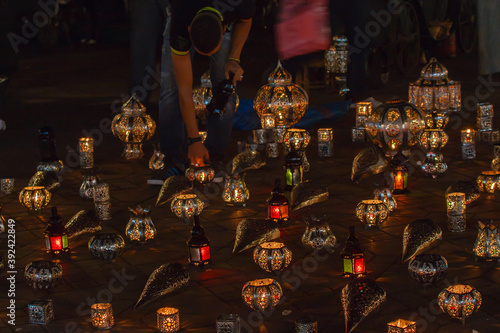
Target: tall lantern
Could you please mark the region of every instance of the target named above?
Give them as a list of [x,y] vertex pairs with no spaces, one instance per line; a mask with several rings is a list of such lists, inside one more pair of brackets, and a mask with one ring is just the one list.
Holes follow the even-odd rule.
[[284,135],[283,140],[287,153],[291,151],[296,151],[301,158],[304,172],[308,172],[310,167],[309,163],[305,154],[306,149],[309,144],[311,137],[309,133],[304,129],[299,129],[293,128],[291,129],[287,129]]
[[366,271],[364,258],[364,254],[361,248],[360,243],[355,234],[355,227],[349,227],[350,235],[346,241],[345,247],[341,253],[341,256],[343,264],[343,268],[342,275],[345,277],[361,277],[366,275]]
[[122,107],[122,112],[115,116],[112,122],[112,129],[113,135],[123,142],[126,146],[121,156],[127,159],[137,159],[144,156],[142,149],[143,142],[150,139],[154,133],[156,128],[156,124],[148,114],[146,114],[146,109],[140,102],[136,94],[134,94]]
[[498,232],[498,226],[491,223],[487,225],[478,220],[478,234],[474,246],[473,251],[475,255],[477,260],[496,261],[500,261],[500,240]]
[[57,214],[57,208],[52,206],[52,216],[50,217],[49,224],[44,232],[45,237],[46,249],[46,253],[57,254],[61,252],[69,252],[68,235],[63,223],[61,216]]
[[349,90],[347,86],[347,80],[346,78],[349,58],[348,41],[345,36],[333,36],[332,42],[333,42],[329,49],[325,53],[325,62],[326,76],[329,83],[333,75],[335,82],[338,86],[339,94],[342,95],[346,94]]
[[446,163],[443,160],[443,156],[440,152],[448,142],[448,135],[441,129],[425,129],[421,132],[420,139],[420,143],[427,151],[426,157],[422,165],[422,170],[424,174],[432,176],[434,179],[438,176],[446,171],[448,167]]
[[299,86],[292,82],[292,76],[282,66],[280,61],[268,79],[268,83],[259,89],[255,98],[253,106],[256,112],[259,117],[266,113],[273,113],[275,116],[275,122],[277,126],[285,126],[290,127],[299,121],[304,115],[308,107],[308,97],[305,91]]
[[271,197],[267,199],[268,209],[268,218],[273,220],[277,222],[287,221],[289,217],[289,202],[280,186],[280,182],[278,178],[275,181],[275,186],[272,192]]
[[284,162],[285,170],[285,176],[286,182],[285,191],[291,191],[295,185],[302,183],[303,179],[303,170],[302,159],[295,151],[291,151],[285,158],[285,164]]
[[205,236],[205,232],[200,224],[199,220],[199,216],[194,216],[194,225],[191,232],[191,237],[187,244],[189,251],[189,262],[191,265],[203,267],[205,265],[211,263],[210,243],[209,239]]

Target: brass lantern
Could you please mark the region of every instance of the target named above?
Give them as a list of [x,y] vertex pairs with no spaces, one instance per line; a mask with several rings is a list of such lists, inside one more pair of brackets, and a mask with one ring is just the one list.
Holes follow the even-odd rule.
[[468,285],[456,284],[458,285],[452,285],[443,290],[438,296],[438,303],[442,311],[452,317],[452,318],[459,319],[464,323],[466,318],[470,316],[480,308],[482,301],[481,293],[474,288]]
[[291,150],[296,151],[301,158],[304,172],[308,172],[310,167],[309,163],[306,156],[305,151],[310,141],[311,137],[309,133],[303,129],[299,129],[294,128],[290,129],[287,129],[284,135],[283,140],[284,145],[288,154]]
[[226,176],[225,183],[222,195],[222,198],[227,205],[230,206],[240,205],[244,207],[246,204],[246,202],[249,198],[250,194],[244,179],[245,175],[241,175],[231,176]]
[[192,166],[187,169],[185,173],[185,177],[189,179],[192,182],[196,181],[197,182],[204,185],[210,183],[213,179],[215,174],[214,169],[209,166]]
[[424,174],[429,175],[435,178],[446,171],[449,166],[444,162],[443,155],[438,151],[444,148],[448,141],[448,135],[441,129],[425,129],[421,132],[420,139],[420,143],[424,148],[428,150],[424,161],[422,165],[422,170]]
[[477,260],[482,260],[491,261],[500,259],[500,239],[498,233],[498,226],[491,223],[487,225],[478,220],[478,233],[473,250]]
[[479,187],[480,191],[484,193],[488,193],[492,194],[496,192],[497,188],[499,187],[500,175],[500,171],[483,171],[478,177],[476,181],[478,187]]
[[381,224],[387,220],[389,214],[389,210],[387,205],[383,201],[379,200],[363,200],[357,205],[356,210],[356,216],[360,222],[362,222],[367,227],[380,227]]
[[283,126],[290,127],[299,121],[304,115],[308,107],[308,97],[306,92],[299,86],[293,83],[291,74],[282,67],[281,62],[278,62],[278,65],[268,78],[268,83],[259,89],[255,98],[253,106],[259,118],[266,113],[273,113],[275,116],[275,122],[277,126]]
[[203,210],[204,206],[204,202],[195,194],[183,194],[175,196],[171,203],[171,209],[174,214],[181,220],[185,223],[188,224],[193,221],[194,216],[198,216]]
[[137,207],[133,209],[129,207],[129,211],[131,212],[131,216],[126,227],[125,233],[130,241],[136,241],[142,243],[149,241],[154,239],[156,235],[156,229],[150,217],[149,216],[150,208],[143,209],[139,204]]
[[114,136],[125,143],[125,148],[121,156],[127,159],[136,159],[144,156],[142,149],[143,142],[149,140],[153,135],[156,128],[156,124],[148,114],[146,114],[146,109],[140,102],[136,94],[134,94],[122,107],[122,112],[116,115],[113,120],[111,128]]
[[51,194],[45,187],[41,186],[28,186],[21,191],[19,195],[19,200],[21,204],[31,211],[36,212],[34,213],[39,213],[41,209],[49,204],[51,198]]
[[290,263],[292,259],[292,253],[283,243],[279,242],[268,242],[258,245],[255,249],[253,255],[254,262],[259,265],[259,267],[268,272],[280,271],[287,267]]
[[212,98],[212,86],[210,78],[210,74],[207,70],[201,77],[200,82],[200,86],[193,89],[193,100],[196,114],[197,118],[205,122],[207,119],[207,111],[206,107]]
[[107,330],[111,329],[114,324],[114,319],[112,307],[110,303],[96,303],[91,306],[91,321],[93,327],[99,330]]
[[387,324],[388,328],[388,329],[387,333],[417,333],[417,324],[416,322],[402,319],[399,319],[394,321]]
[[420,133],[425,126],[422,114],[414,105],[403,100],[391,100],[377,107],[368,118],[366,125],[366,131],[369,138],[375,145],[383,149],[386,155],[394,155],[398,152],[404,151],[416,145],[418,141]]
[[283,295],[282,288],[276,280],[269,278],[264,279],[259,279],[250,281],[245,284],[242,290],[242,297],[245,303],[252,309],[263,312],[268,312],[273,310],[275,306],[279,303]]
[[180,327],[179,310],[176,308],[164,307],[157,310],[157,327],[160,332],[179,332]]

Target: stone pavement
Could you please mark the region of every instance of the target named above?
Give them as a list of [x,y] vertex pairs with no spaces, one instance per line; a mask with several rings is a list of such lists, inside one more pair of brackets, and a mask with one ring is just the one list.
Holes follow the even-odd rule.
[[[16,219],[16,327],[9,326],[6,319],[7,282],[0,283],[1,301],[0,332],[91,332],[88,307],[98,299],[111,302],[115,316],[114,332],[150,332],[155,330],[156,309],[165,306],[179,307],[182,332],[214,332],[215,319],[222,313],[239,313],[245,323],[257,323],[251,332],[285,333],[293,332],[293,320],[307,313],[317,318],[321,332],[344,332],[344,320],[340,298],[341,291],[348,281],[340,276],[341,264],[339,254],[348,234],[348,227],[354,224],[365,253],[368,275],[387,291],[387,300],[376,313],[366,318],[355,331],[370,333],[385,332],[387,322],[400,318],[417,320],[422,332],[471,332],[492,333],[500,331],[500,270],[497,263],[475,263],[472,252],[478,220],[498,219],[500,197],[482,195],[478,202],[467,208],[467,230],[462,233],[447,232],[444,193],[447,187],[458,180],[473,180],[481,171],[488,170],[493,148],[486,144],[478,144],[478,160],[461,161],[459,129],[474,125],[474,113],[460,125],[452,121],[446,130],[451,139],[443,154],[450,170],[436,180],[425,177],[417,170],[409,176],[409,194],[397,196],[398,210],[383,225],[381,230],[365,230],[355,217],[354,210],[359,201],[372,198],[374,178],[355,184],[350,181],[351,164],[355,154],[368,144],[350,142],[350,128],[355,123],[353,114],[332,124],[335,138],[335,152],[333,158],[318,158],[315,129],[310,131],[314,138],[307,151],[312,170],[304,178],[328,185],[330,200],[294,213],[281,230],[281,240],[293,251],[290,280],[263,271],[253,262],[251,250],[232,256],[236,225],[245,217],[266,217],[266,203],[275,177],[284,178],[282,158],[270,160],[261,170],[248,171],[246,179],[251,196],[246,207],[226,207],[220,197],[220,188],[211,185],[206,192],[211,204],[201,215],[201,222],[211,243],[213,263],[205,269],[189,268],[190,285],[138,309],[133,308],[151,272],[160,265],[171,262],[187,263],[186,241],[190,236],[190,228],[175,218],[168,205],[153,207],[151,215],[158,232],[157,239],[144,245],[127,244],[124,253],[112,263],[93,259],[87,248],[88,236],[70,240],[71,252],[54,257],[63,265],[63,282],[47,293],[30,289],[23,278],[24,268],[30,261],[53,258],[44,252],[43,232],[50,210],[45,208],[40,219],[31,215],[18,203],[17,194],[35,171],[38,157],[37,129],[49,123],[56,129],[59,158],[71,162],[71,151],[84,130],[99,129],[100,120],[113,117],[109,110],[111,101],[126,89],[127,63],[125,47],[104,48],[27,57],[21,60],[22,71],[11,81],[9,108],[0,117],[7,121],[7,131],[0,132],[1,176],[13,175],[16,179],[16,193],[0,196],[4,217]],[[467,319],[465,326],[436,309],[436,298],[446,283],[424,289],[410,278],[406,264],[401,263],[402,233],[407,224],[417,218],[431,218],[443,228],[443,239],[437,247],[427,252],[442,254],[449,262],[447,282],[469,284],[482,293],[483,303],[479,311]],[[152,150],[149,143],[144,144],[147,157],[139,161],[126,161],[120,158],[122,144],[101,126],[102,142],[96,145],[96,163],[102,181],[110,184],[113,219],[103,224],[103,231],[123,234],[129,217],[128,207],[154,205],[159,188],[145,185],[149,174],[147,162]],[[248,280],[274,276],[282,286],[285,299],[263,323],[241,300],[241,289]],[[309,214],[326,215],[339,246],[326,260],[309,267],[311,253],[301,245],[301,236],[305,229],[303,218]],[[79,210],[93,208],[93,201],[83,201],[78,194],[82,174],[75,168],[66,173],[61,187],[54,190],[50,206],[56,206],[66,222]],[[34,299],[49,296],[54,302],[55,320],[45,326],[27,324],[26,305]],[[449,69],[451,78],[463,80],[463,97],[473,96],[477,81],[474,73],[459,70],[474,65],[475,58],[462,57],[443,62]],[[405,96],[408,79],[394,74],[394,83],[374,93],[375,98],[383,100],[395,95]],[[241,94],[252,99],[259,84],[256,68],[248,79],[252,82]],[[321,104],[333,96],[323,91],[311,93],[311,103]],[[235,132],[231,145],[231,155],[236,154],[236,142],[247,139],[249,133]],[[2,237],[1,244],[5,261],[6,239]],[[491,98],[498,106],[499,94],[495,91]],[[125,277],[122,282],[116,282],[116,273]],[[5,269],[0,278],[6,279]]]

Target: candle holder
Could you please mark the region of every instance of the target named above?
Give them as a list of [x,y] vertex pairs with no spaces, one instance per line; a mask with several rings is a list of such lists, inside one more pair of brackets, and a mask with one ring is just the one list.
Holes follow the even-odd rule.
[[265,113],[261,115],[261,123],[262,129],[271,129],[275,128],[276,124],[275,119],[275,115],[272,113]]
[[247,187],[244,179],[245,175],[241,175],[231,176],[226,176],[224,188],[222,195],[222,198],[226,204],[226,205],[230,206],[241,205],[245,208],[246,202],[249,198],[250,194]]
[[106,183],[95,184],[93,193],[94,195],[94,202],[95,206],[96,214],[99,219],[104,221],[112,219],[111,212],[111,205],[110,200],[109,185]]
[[452,232],[461,232],[465,231],[466,227],[466,198],[465,193],[461,192],[453,192],[446,195],[447,209],[448,225],[448,230]]
[[443,256],[435,254],[422,254],[414,257],[408,265],[408,270],[410,277],[425,287],[430,285],[434,285],[444,280],[447,274],[448,266],[447,260]]
[[269,272],[281,271],[289,265],[292,259],[292,253],[283,243],[279,242],[267,242],[259,245],[255,248],[253,255],[254,262],[261,268],[266,271]]
[[15,179],[13,178],[2,178],[0,181],[0,192],[3,194],[7,195],[12,193],[14,189]]
[[91,306],[91,321],[93,327],[99,330],[106,330],[111,329],[114,324],[114,319],[113,314],[112,307],[110,303],[96,303]]
[[93,138],[85,137],[79,139],[78,148],[78,149],[80,156],[80,165],[82,169],[92,169],[94,165],[94,142]]
[[387,323],[388,329],[387,333],[417,333],[417,327],[416,322],[402,319],[398,319],[398,320],[391,322]]
[[500,179],[500,171],[484,171],[479,175],[476,181],[477,184],[481,192],[486,193],[492,194],[495,193],[498,187]]
[[276,280],[269,278],[264,279],[259,279],[250,281],[245,284],[242,290],[242,297],[245,303],[251,308],[261,312],[272,311],[274,308],[280,301],[283,295],[282,288]]
[[134,241],[142,243],[145,243],[154,239],[156,235],[156,229],[149,214],[150,212],[150,207],[143,209],[139,204],[134,208],[128,208],[131,214],[128,222],[126,227],[125,234],[129,239],[130,241]]
[[179,332],[180,328],[179,310],[175,308],[168,307],[164,307],[157,310],[157,327],[160,332]]
[[54,318],[53,303],[51,299],[43,300],[41,299],[37,299],[32,302],[28,304],[28,323],[33,324],[45,325],[49,323]]
[[356,103],[356,127],[359,128],[364,128],[366,124],[367,118],[371,115],[372,111],[372,104],[369,102],[358,102],[360,103]]
[[223,315],[219,315],[216,321],[216,333],[240,333],[240,316],[237,314],[221,314]]
[[462,159],[464,160],[468,160],[475,159],[476,157],[476,134],[475,130],[471,129],[461,130],[462,153]]
[[321,157],[331,157],[333,154],[333,130],[330,128],[322,128],[318,129],[318,156]]
[[380,228],[380,225],[387,220],[389,214],[389,210],[387,205],[380,200],[363,200],[357,205],[356,210],[356,216],[360,222],[364,224],[366,228],[375,227]]
[[39,214],[42,208],[43,208],[49,204],[51,198],[51,194],[45,187],[41,186],[28,186],[21,191],[19,195],[19,199],[20,203],[30,211],[36,214]]

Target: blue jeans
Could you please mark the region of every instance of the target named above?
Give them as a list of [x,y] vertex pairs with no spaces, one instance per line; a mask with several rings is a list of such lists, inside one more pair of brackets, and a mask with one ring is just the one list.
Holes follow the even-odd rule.
[[[164,34],[164,40],[162,50],[161,77],[161,88],[159,104],[159,123],[160,145],[162,153],[166,156],[167,161],[185,165],[187,161],[187,153],[186,132],[179,104],[178,89],[176,84],[172,61],[170,46],[170,18],[168,18]],[[221,160],[224,158],[224,152],[230,139],[235,109],[236,94],[233,94],[226,106],[224,115],[209,114],[207,122],[207,138],[204,144],[208,150],[211,158]],[[210,57],[210,73],[212,86],[215,87],[225,79],[225,64],[230,52],[231,44],[231,34],[225,32],[220,50]],[[192,47],[191,54],[195,52]]]

